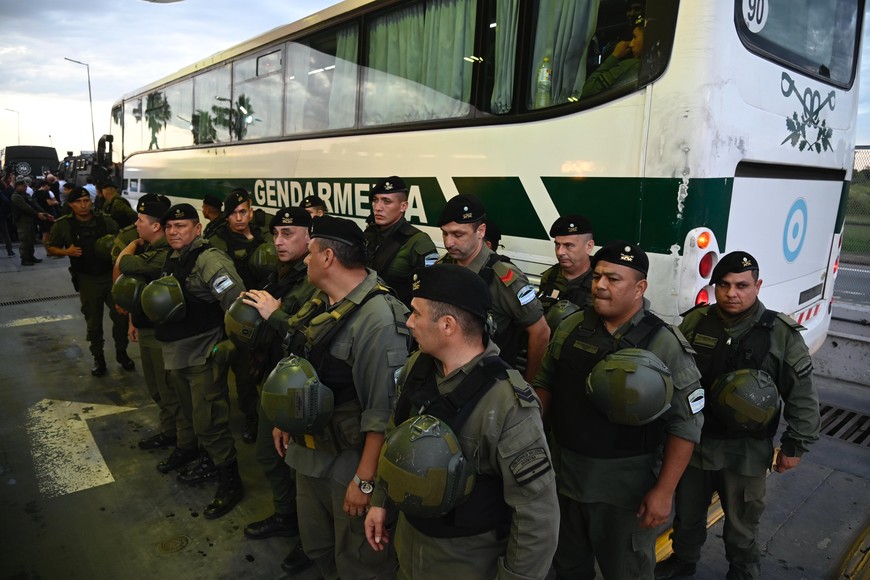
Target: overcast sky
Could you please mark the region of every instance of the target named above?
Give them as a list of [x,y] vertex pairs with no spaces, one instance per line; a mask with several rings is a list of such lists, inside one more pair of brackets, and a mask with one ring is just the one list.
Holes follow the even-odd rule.
[[[139,0],[3,0],[2,33],[0,37],[0,146],[17,143],[19,127],[21,144],[53,145],[61,156],[67,151],[92,150],[92,137],[86,67],[66,61],[64,57],[88,63],[90,67],[95,133],[97,138],[108,132],[111,105],[123,95],[210,55],[276,27],[294,21],[334,4],[334,0],[188,0],[171,3],[155,3]],[[857,143],[870,145],[870,57],[866,54],[870,46],[870,26],[865,26]]]

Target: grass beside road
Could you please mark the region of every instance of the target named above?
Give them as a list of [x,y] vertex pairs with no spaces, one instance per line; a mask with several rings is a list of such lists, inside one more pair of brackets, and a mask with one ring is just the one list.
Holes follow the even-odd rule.
[[861,256],[870,256],[870,178],[863,173],[856,171],[853,175],[853,180],[850,185],[844,230],[842,254],[849,254]]

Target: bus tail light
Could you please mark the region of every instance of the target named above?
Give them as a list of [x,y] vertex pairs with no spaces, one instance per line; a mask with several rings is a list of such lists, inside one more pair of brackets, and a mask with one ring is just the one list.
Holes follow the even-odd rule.
[[684,312],[700,304],[710,303],[714,298],[710,280],[712,273],[719,261],[719,247],[714,232],[707,227],[699,227],[688,232],[684,243],[680,264],[679,288],[677,292],[679,312]]
[[836,275],[838,271],[839,265],[839,255],[835,260],[833,267],[833,274]]

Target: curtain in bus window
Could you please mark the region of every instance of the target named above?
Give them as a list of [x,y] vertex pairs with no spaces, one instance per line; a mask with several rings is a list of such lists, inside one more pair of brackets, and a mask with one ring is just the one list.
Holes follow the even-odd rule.
[[232,113],[235,136],[239,139],[253,139],[277,135],[281,134],[282,125],[281,121],[284,83],[281,74],[281,49],[236,62],[233,66],[234,89],[235,101]]
[[517,45],[517,37],[519,6],[519,0],[497,0],[496,7],[495,52],[495,64],[494,83],[490,106],[491,112],[495,114],[504,114],[510,111],[513,101],[514,73]]
[[329,129],[352,127],[355,121],[357,90],[358,60],[358,32],[356,26],[352,26],[339,31],[337,38],[337,43],[335,59],[335,68],[333,72],[333,82],[329,102]]
[[[594,33],[597,20],[599,0],[539,0],[530,85],[530,108],[535,108],[564,103],[571,99],[578,99],[586,79],[586,61],[587,49]],[[551,69],[551,85],[549,98],[538,96],[538,74],[545,58],[548,59]]]
[[126,156],[144,149],[142,139],[142,126],[143,110],[142,108],[143,98],[135,98],[124,102],[124,149]]
[[192,121],[195,143],[202,144],[221,142],[226,142],[230,140],[231,116],[231,85],[230,64],[226,66],[212,70],[195,77],[194,111],[192,117]]
[[285,86],[286,86],[286,103],[285,134],[291,134],[304,132],[304,120],[305,106],[308,99],[309,64],[311,59],[311,48],[303,44],[290,42],[287,46],[287,57],[288,61]]
[[409,122],[468,115],[473,67],[473,43],[477,1],[473,0],[433,0],[425,3],[421,2],[392,12],[374,20],[369,34],[369,52],[365,83],[365,100],[363,104],[363,123],[369,125]]

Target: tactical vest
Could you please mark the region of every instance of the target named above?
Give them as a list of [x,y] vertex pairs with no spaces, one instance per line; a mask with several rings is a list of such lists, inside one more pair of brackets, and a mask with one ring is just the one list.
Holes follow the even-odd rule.
[[[778,312],[766,309],[758,321],[741,337],[733,338],[728,334],[718,317],[708,309],[703,315],[694,330],[692,345],[696,352],[695,361],[702,376],[701,383],[707,392],[707,405],[717,404],[709,390],[718,376],[741,369],[763,370],[776,379],[779,374],[770,356],[771,336]],[[776,433],[781,413],[777,413],[771,423],[754,432],[730,430],[714,413],[705,413],[702,436],[720,439],[753,437],[763,439],[771,437]]]
[[[520,327],[512,319],[508,319],[508,323],[499,325],[492,337],[493,341],[499,346],[501,358],[511,367],[516,368],[518,355],[525,348],[526,336],[525,329]],[[489,288],[495,275],[493,267],[497,262],[503,262],[511,264],[510,259],[493,252],[479,272],[479,273]]]
[[606,329],[603,322],[591,306],[584,310],[584,320],[572,330],[562,346],[550,407],[554,429],[559,445],[583,456],[599,458],[620,458],[638,456],[653,452],[664,441],[664,423],[658,420],[643,426],[630,426],[613,423],[593,403],[586,394],[585,380],[596,364],[610,354],[626,348],[646,348],[657,331],[662,328],[669,328],[667,324],[652,313],[648,313],[620,339],[615,339]]
[[215,235],[223,240],[227,247],[227,253],[232,260],[239,275],[243,282],[246,289],[252,289],[260,286],[259,281],[250,269],[249,260],[254,251],[262,244],[266,242],[262,230],[256,226],[250,228],[253,237],[250,241],[243,236],[235,234],[228,226],[217,231]]
[[382,244],[376,245],[378,234],[376,225],[371,226],[374,231],[370,234],[366,244],[367,264],[370,268],[376,271],[389,287],[393,288],[400,300],[408,306],[412,292],[412,281],[410,275],[400,276],[391,275],[388,270],[403,246],[408,243],[419,230],[405,221],[401,226],[395,229]]
[[[133,324],[136,328],[155,328],[155,323],[148,318],[140,308],[140,311],[136,313],[130,312],[131,320]],[[161,276],[155,276],[146,276],[146,284],[151,282]],[[151,249],[150,246],[143,248],[143,252]],[[167,252],[167,257],[170,253],[172,252]]]
[[551,296],[556,287],[556,281],[560,272],[560,268],[557,263],[542,274],[539,290],[538,297],[542,304],[545,312],[559,301],[566,300],[576,305],[581,309],[587,307],[587,298],[591,293],[591,271],[582,276],[583,280],[579,285],[573,287],[569,287],[554,298]]
[[179,258],[172,258],[170,253],[163,267],[162,276],[172,275],[178,280],[181,286],[186,305],[186,316],[180,321],[164,324],[155,324],[155,337],[162,342],[172,342],[198,335],[216,328],[223,328],[224,320],[224,313],[219,303],[215,301],[207,301],[193,295],[187,287],[186,281],[194,269],[198,258],[209,246],[204,244],[196,248],[191,249]]
[[129,204],[118,194],[101,208],[102,213],[111,217],[118,223],[119,227],[124,228],[134,224],[133,214],[125,211],[119,212],[117,216],[113,216],[112,213],[116,206],[121,202],[129,208]]
[[[267,292],[276,299],[281,300],[298,284],[304,281],[307,275],[307,268],[293,269],[290,273],[285,276],[281,277],[279,272],[270,274],[264,289]],[[271,326],[265,330],[271,334],[266,347],[266,351],[267,362],[265,366],[269,369],[273,369],[284,356],[281,338],[278,334]]]
[[[394,424],[399,425],[413,414],[428,414],[438,418],[448,425],[459,438],[465,424],[481,399],[500,380],[508,380],[507,365],[498,355],[484,358],[455,389],[449,393],[441,395],[437,389],[435,359],[429,355],[421,353],[409,372],[394,411]],[[406,515],[407,521],[419,531],[431,537],[444,538],[467,537],[495,530],[500,538],[506,537],[510,529],[512,513],[504,498],[502,479],[494,475],[477,474],[475,485],[468,499],[443,516],[435,518],[428,518]]]
[[110,262],[99,259],[95,253],[95,242],[100,238],[108,234],[109,230],[104,217],[100,215],[95,215],[96,225],[92,227],[86,227],[74,217],[66,218],[70,225],[72,237],[72,244],[82,249],[82,255],[78,257],[70,256],[71,269],[75,273],[94,275],[104,274],[111,271],[113,266]]
[[309,361],[317,373],[319,380],[333,391],[335,412],[326,433],[321,435],[307,436],[298,442],[310,448],[323,450],[336,454],[345,449],[359,446],[351,443],[341,434],[348,431],[346,425],[338,425],[339,420],[344,421],[355,416],[357,425],[363,409],[356,391],[351,365],[347,362],[340,360],[331,354],[330,349],[333,338],[354,312],[374,297],[390,293],[389,289],[378,284],[357,304],[349,300],[344,300],[331,310],[327,310],[326,303],[318,299],[310,300],[299,312],[297,330],[288,340],[287,351]]

